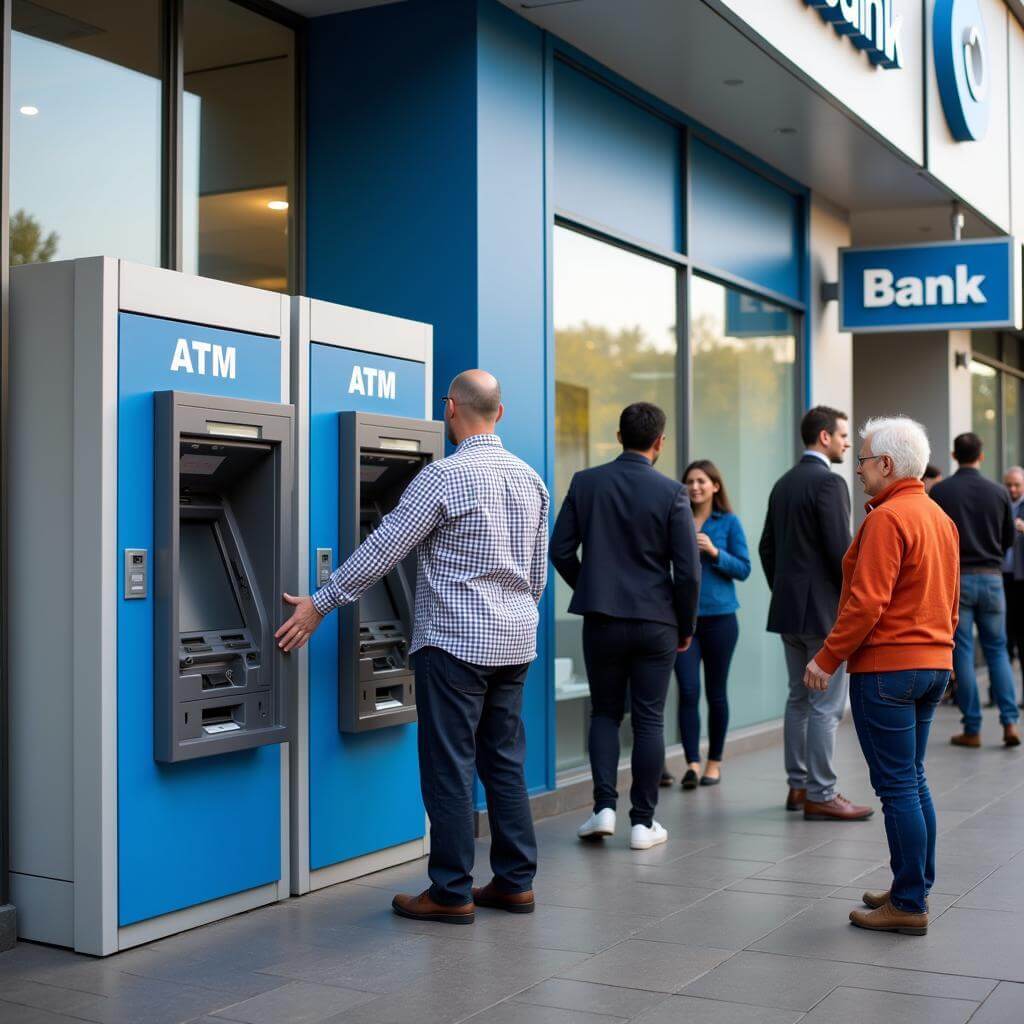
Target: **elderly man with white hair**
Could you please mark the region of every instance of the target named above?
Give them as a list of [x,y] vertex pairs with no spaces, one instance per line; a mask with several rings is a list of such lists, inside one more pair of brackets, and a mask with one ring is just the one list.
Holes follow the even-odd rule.
[[837,620],[821,651],[807,664],[805,683],[810,689],[822,689],[842,662],[848,662],[853,719],[874,788],[883,806],[893,877],[889,891],[864,893],[863,901],[871,910],[852,910],[849,920],[861,928],[923,936],[928,926],[927,896],[935,877],[936,817],[925,776],[924,759],[931,720],[949,679],[959,600],[959,543],[954,522],[926,495],[921,478],[931,452],[924,427],[908,418],[896,417],[869,420],[861,432],[863,440],[857,473],[868,497],[867,515],[844,559],[842,592]]

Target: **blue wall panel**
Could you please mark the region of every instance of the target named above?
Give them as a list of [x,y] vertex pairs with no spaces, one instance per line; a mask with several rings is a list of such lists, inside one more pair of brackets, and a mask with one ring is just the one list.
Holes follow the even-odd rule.
[[[425,811],[419,794],[416,724],[405,724],[358,734],[342,734],[338,727],[338,663],[339,615],[328,615],[309,643],[309,788],[310,868],[317,869],[424,836]],[[309,367],[309,441],[310,579],[316,579],[315,548],[332,548],[336,566],[339,555],[339,410],[350,410],[422,418],[426,372],[423,364],[319,344],[311,345]],[[353,366],[359,364],[396,372],[396,399],[347,394]]]
[[690,148],[690,181],[691,185],[689,253],[695,260],[738,276],[797,301],[802,301],[802,268],[803,236],[800,199],[699,140],[692,138]]
[[[280,746],[274,745],[173,764],[156,763],[153,752],[153,588],[146,600],[118,600],[118,718],[117,739],[119,924],[123,926],[278,880],[281,876]],[[119,321],[118,504],[116,579],[121,577],[121,553],[126,546],[153,550],[154,432],[153,391],[174,390],[272,402],[281,400],[280,340],[122,312]],[[236,347],[236,379],[170,370],[176,340],[181,337]]]
[[679,129],[647,111],[618,93],[559,61],[554,66],[554,186],[556,207],[609,226],[664,250],[681,250],[683,180]]

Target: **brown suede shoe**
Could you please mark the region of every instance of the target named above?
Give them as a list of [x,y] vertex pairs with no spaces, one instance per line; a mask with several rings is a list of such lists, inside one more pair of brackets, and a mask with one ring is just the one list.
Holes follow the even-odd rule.
[[401,894],[396,895],[391,904],[396,915],[415,920],[432,921],[451,924],[472,924],[475,919],[475,905],[472,901],[460,906],[450,906],[440,904],[431,899],[429,889],[416,896]]
[[831,801],[823,802],[814,802],[807,800],[804,804],[804,819],[819,821],[827,820],[858,821],[865,820],[873,816],[874,810],[868,806],[856,805],[837,792]]
[[[862,894],[862,902],[871,909],[877,909],[889,902],[890,896],[890,890],[882,892],[876,891],[867,891]],[[929,902],[926,896],[926,908],[929,908]]]
[[799,811],[803,809],[806,798],[806,789],[789,788],[785,806],[787,811]]
[[511,913],[522,914],[533,913],[535,908],[534,895],[532,891],[515,893],[504,893],[497,889],[492,881],[487,886],[472,889],[474,903],[479,906],[503,910]]
[[955,746],[971,748],[981,748],[981,739],[980,734],[975,733],[971,734],[967,732],[951,736],[950,743]]
[[858,927],[870,930],[896,932],[908,935],[922,936],[927,934],[928,922],[928,914],[909,913],[898,910],[888,900],[880,907],[869,911],[855,910],[851,911],[849,916],[851,923]]
[[1017,725],[1012,723],[1004,726],[1003,733],[1003,738],[1004,746],[1008,748],[1017,747],[1021,745],[1021,739],[1019,729]]

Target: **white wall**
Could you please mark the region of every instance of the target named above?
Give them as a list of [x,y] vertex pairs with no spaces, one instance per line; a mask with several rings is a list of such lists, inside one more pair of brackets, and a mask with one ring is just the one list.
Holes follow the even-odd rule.
[[1013,234],[1020,240],[1024,240],[1024,27],[1014,18],[1009,18],[1009,29],[1010,121],[1011,217]]

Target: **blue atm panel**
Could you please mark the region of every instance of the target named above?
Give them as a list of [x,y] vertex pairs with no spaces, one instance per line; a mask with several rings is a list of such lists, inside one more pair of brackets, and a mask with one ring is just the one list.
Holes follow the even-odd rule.
[[[310,640],[308,724],[309,740],[309,867],[314,870],[421,838],[425,831],[425,811],[419,794],[416,723],[408,723],[364,733],[339,732],[338,672],[340,615],[329,616]],[[337,558],[342,548],[339,535],[339,413],[347,410],[416,418],[424,416],[425,364],[313,342],[309,349],[309,518],[310,580],[316,580],[315,549],[330,548]]]
[[[154,760],[153,725],[154,608],[152,592],[143,600],[118,598],[118,774],[118,921],[123,926],[279,880],[281,876],[281,752],[276,745],[167,765]],[[176,390],[277,403],[282,393],[281,339],[122,312],[119,318],[117,549],[154,549],[154,391]]]

